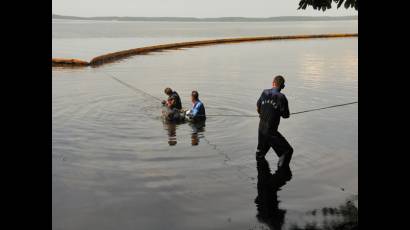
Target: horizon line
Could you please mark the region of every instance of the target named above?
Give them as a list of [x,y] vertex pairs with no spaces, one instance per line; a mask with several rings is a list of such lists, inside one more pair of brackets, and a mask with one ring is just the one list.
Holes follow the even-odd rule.
[[208,17],[204,17],[182,16],[106,16],[108,15],[102,16],[82,16],[66,15],[54,13],[52,13],[52,16],[68,17],[79,18],[175,18],[196,19],[214,19],[229,18],[233,18],[254,19],[268,19],[275,18],[294,17],[298,17],[319,18],[334,18],[353,17],[357,19],[358,15],[347,15],[329,16],[325,15],[321,16],[301,15],[285,15],[279,16],[259,17],[237,16],[230,16]]

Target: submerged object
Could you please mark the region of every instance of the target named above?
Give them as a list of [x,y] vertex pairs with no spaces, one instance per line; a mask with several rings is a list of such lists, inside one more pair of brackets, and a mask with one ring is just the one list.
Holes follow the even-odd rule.
[[181,110],[175,109],[171,109],[164,105],[162,107],[162,112],[161,110],[163,120],[167,122],[171,122],[182,123],[186,122],[195,123],[201,123],[205,121],[205,119],[194,119],[189,116],[190,112],[190,110],[182,108]]
[[174,108],[175,109],[171,109],[166,106],[163,106],[162,109],[162,117],[164,121],[169,122],[175,122],[179,123],[187,121],[186,120],[185,111],[187,110],[183,109],[179,110]]

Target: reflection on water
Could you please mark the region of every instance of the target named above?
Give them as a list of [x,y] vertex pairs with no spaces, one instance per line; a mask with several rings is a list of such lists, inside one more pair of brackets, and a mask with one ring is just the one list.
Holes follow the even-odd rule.
[[204,134],[205,128],[205,121],[201,121],[197,122],[188,124],[192,127],[191,142],[192,146],[198,145],[199,143],[199,139],[204,137],[203,132]]
[[306,212],[306,219],[308,219],[302,227],[297,224],[288,224],[285,229],[285,220],[286,210],[279,208],[278,191],[290,180],[287,176],[289,172],[278,170],[272,174],[268,162],[265,158],[257,158],[257,170],[258,174],[257,189],[258,194],[255,199],[255,203],[257,208],[257,216],[258,221],[267,225],[272,230],[288,229],[293,230],[349,230],[358,229],[358,207],[357,203],[358,197],[354,196],[341,205],[337,208],[333,207],[324,207],[320,209],[316,209]]
[[302,73],[304,73],[300,76],[306,81],[308,87],[313,88],[320,88],[321,84],[320,83],[325,76],[323,72],[325,68],[324,69],[325,61],[323,60],[323,56],[320,56],[315,53],[311,52],[313,53],[307,53],[303,55],[301,55],[301,60],[300,64]]
[[177,124],[172,122],[164,122],[164,129],[167,130],[168,138],[168,144],[171,146],[173,146],[177,144],[177,140],[176,135]]
[[[191,142],[192,146],[195,146],[199,144],[201,138],[204,138],[205,126],[205,121],[200,121],[202,122],[191,123],[190,121],[189,126],[190,126],[192,130],[191,137]],[[171,147],[177,144],[177,134],[176,130],[180,125],[184,125],[186,123],[179,123],[167,121],[164,121],[164,128],[167,132],[168,138],[168,143]]]
[[258,194],[255,199],[255,203],[257,208],[257,217],[259,221],[266,224],[270,229],[275,230],[282,229],[286,212],[285,210],[279,208],[279,202],[278,198],[277,193],[282,186],[286,184],[286,182],[290,180],[288,176],[287,178],[288,173],[281,169],[272,174],[267,160],[263,157],[264,158],[257,158],[257,169],[258,175],[257,188]]

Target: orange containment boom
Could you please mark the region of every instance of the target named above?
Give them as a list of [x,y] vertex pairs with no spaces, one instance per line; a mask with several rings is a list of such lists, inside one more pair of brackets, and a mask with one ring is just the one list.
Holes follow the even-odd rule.
[[256,41],[277,40],[292,39],[301,39],[324,38],[330,38],[353,37],[358,37],[358,33],[352,33],[348,34],[329,34],[307,35],[297,35],[275,36],[253,37],[235,38],[231,38],[208,40],[186,42],[165,44],[161,45],[150,46],[126,50],[110,53],[93,58],[90,62],[88,62],[76,59],[62,59],[52,58],[53,66],[96,66],[115,61],[135,55],[139,55],[166,50],[188,47],[202,46],[209,45],[227,43],[253,42]]
[[56,58],[52,58],[52,66],[87,66],[91,64],[89,62],[77,59],[72,59]]

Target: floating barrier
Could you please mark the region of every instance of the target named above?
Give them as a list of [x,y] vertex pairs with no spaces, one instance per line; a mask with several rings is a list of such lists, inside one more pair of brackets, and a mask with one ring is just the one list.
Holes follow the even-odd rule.
[[57,58],[53,58],[52,61],[52,66],[86,66],[90,65],[90,63],[82,60],[76,59],[71,59]]
[[253,37],[235,38],[231,38],[208,40],[197,41],[165,44],[143,47],[115,52],[95,57],[89,62],[84,61],[76,59],[69,59],[53,58],[52,60],[53,66],[62,66],[66,65],[73,66],[98,66],[103,64],[112,62],[132,56],[136,55],[140,55],[147,54],[151,52],[159,52],[157,51],[176,49],[187,47],[192,47],[228,43],[252,42],[259,41],[273,40],[296,39],[328,38],[354,37],[358,37],[357,32],[352,34],[329,34],[307,35],[297,35],[275,36]]

